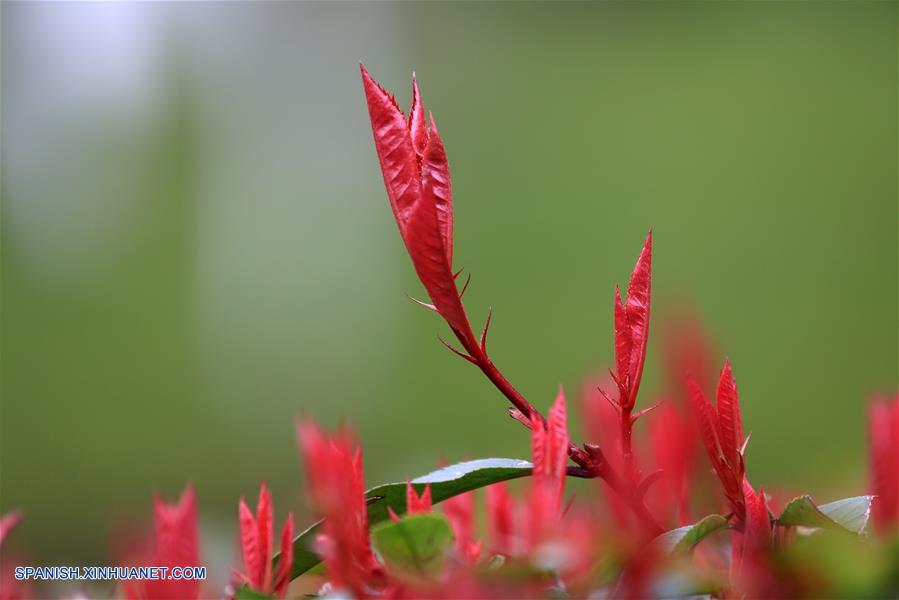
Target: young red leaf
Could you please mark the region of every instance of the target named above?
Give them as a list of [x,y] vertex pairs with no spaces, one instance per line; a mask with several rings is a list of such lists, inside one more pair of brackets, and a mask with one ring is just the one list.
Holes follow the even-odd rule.
[[414,150],[418,156],[423,155],[428,139],[428,130],[419,88],[416,78],[413,73],[412,86],[413,96],[408,119],[408,127],[411,133],[411,137]]
[[708,456],[713,466],[717,468],[721,454],[718,438],[717,427],[717,416],[714,408],[708,400],[702,390],[691,378],[688,382],[691,404],[693,411],[698,423],[698,428]]
[[286,596],[287,588],[290,582],[291,571],[293,564],[293,547],[294,523],[293,514],[289,513],[282,532],[280,543],[280,556],[278,564],[278,569],[274,584],[274,592],[277,597],[283,598]]
[[445,500],[442,504],[443,511],[452,528],[456,543],[456,549],[460,556],[471,562],[476,561],[480,553],[481,543],[474,540],[474,495],[471,491]]
[[262,589],[264,584],[262,579],[263,563],[266,559],[259,545],[258,532],[256,525],[256,520],[252,512],[246,504],[242,497],[239,502],[240,538],[245,570],[244,579],[251,588]]
[[335,587],[350,590],[354,597],[366,597],[367,581],[379,567],[370,546],[361,452],[352,436],[345,431],[329,437],[312,421],[298,423],[298,434],[303,462],[305,466],[312,503],[318,516],[324,518],[323,533],[317,540],[319,545],[318,552],[323,557],[328,578]]
[[413,84],[413,103],[408,122],[393,99],[361,68],[374,138],[387,190],[401,234],[417,274],[437,311],[443,316],[467,351],[475,356],[481,353],[462,304],[452,269],[452,199],[449,169],[444,147],[432,117],[427,131],[417,83]]
[[422,157],[421,167],[423,198],[425,205],[433,205],[435,209],[440,233],[446,253],[447,263],[452,267],[453,245],[453,223],[451,182],[448,161],[443,143],[436,126],[433,116],[429,112],[430,124],[430,131],[427,145]]
[[567,430],[567,416],[564,393],[561,386],[549,414],[546,429],[537,423],[532,423],[532,449],[534,469],[533,477],[536,485],[545,485],[559,489],[559,497],[564,486],[565,471],[567,459],[567,452],[569,440]]
[[626,307],[627,319],[630,330],[630,336],[631,347],[628,372],[630,393],[629,404],[634,405],[642,376],[646,356],[649,328],[651,286],[651,269],[652,233],[650,230],[640,255],[633,271],[628,288]]
[[514,553],[514,538],[515,534],[514,517],[514,502],[508,491],[508,486],[504,481],[486,487],[488,534],[492,552],[508,556]]
[[[155,545],[152,556],[140,561],[148,566],[180,567],[191,566],[200,566],[199,543],[195,495],[192,486],[187,486],[176,504],[170,504],[164,501],[157,495],[154,499]],[[162,600],[187,600],[199,598],[201,593],[201,582],[196,580],[184,580],[159,579],[126,581],[125,592],[129,598],[152,598]]]
[[741,459],[740,453],[743,443],[743,433],[741,412],[739,404],[737,389],[729,360],[727,360],[721,373],[717,391],[718,436],[722,452],[725,458],[732,467],[736,468]]
[[257,531],[257,546],[264,558],[262,568],[258,574],[263,585],[267,587],[271,579],[272,569],[272,564],[271,560],[273,549],[272,530],[273,532],[273,512],[272,508],[271,495],[264,482],[261,484],[257,507],[256,521]]
[[371,78],[365,68],[360,66],[377,152],[389,199],[399,228],[403,233],[409,212],[420,198],[420,187],[418,183],[418,161],[409,132],[408,124],[393,98]]
[[406,514],[425,514],[431,512],[432,502],[430,484],[427,484],[421,495],[417,494],[411,483],[407,482],[406,494],[407,504]]
[[746,506],[746,517],[743,540],[745,557],[747,552],[760,552],[767,548],[772,538],[772,529],[766,499],[763,491],[760,487],[758,494],[754,491],[748,480],[743,479],[743,488],[744,502]]
[[289,514],[281,539],[281,556],[279,560],[278,573],[273,582],[272,576],[273,534],[273,510],[270,492],[263,481],[261,485],[255,517],[242,497],[239,503],[240,533],[245,572],[239,576],[251,589],[266,594],[273,592],[282,598],[289,580],[293,557],[292,538],[293,534],[293,517]]
[[627,387],[632,344],[631,339],[631,332],[628,322],[625,304],[621,297],[620,288],[616,285],[614,305],[614,337],[615,371],[614,376],[619,388],[619,402],[626,405],[628,400],[628,394]]

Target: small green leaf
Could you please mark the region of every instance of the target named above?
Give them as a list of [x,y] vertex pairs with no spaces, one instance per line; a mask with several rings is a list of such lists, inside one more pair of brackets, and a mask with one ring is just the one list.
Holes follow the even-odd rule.
[[809,495],[804,495],[796,498],[789,502],[777,520],[777,524],[785,526],[801,526],[852,532],[858,534],[863,532],[868,522],[873,496],[861,496],[849,498],[817,506]]
[[445,550],[452,544],[454,538],[450,525],[443,516],[435,514],[418,514],[407,516],[396,522],[382,523],[372,529],[371,538],[382,559],[393,572],[422,576],[427,576],[439,572],[442,568]]
[[674,553],[690,551],[695,545],[714,532],[727,527],[728,521],[724,516],[713,514],[705,517],[696,523],[671,530],[658,536],[653,542],[664,553]]
[[[460,494],[496,483],[530,475],[532,468],[532,464],[524,460],[495,458],[462,462],[448,466],[412,480],[413,485],[420,494],[426,484],[431,484],[432,502],[437,503]],[[379,485],[367,491],[369,527],[388,519],[388,506],[398,515],[406,514],[406,482]],[[294,538],[294,560],[291,579],[295,579],[322,561],[312,549],[312,543],[321,529],[322,521],[318,521]],[[278,555],[274,559],[277,568]]]
[[270,596],[260,592],[253,590],[246,586],[243,586],[235,590],[234,599],[237,600],[274,600],[274,596]]

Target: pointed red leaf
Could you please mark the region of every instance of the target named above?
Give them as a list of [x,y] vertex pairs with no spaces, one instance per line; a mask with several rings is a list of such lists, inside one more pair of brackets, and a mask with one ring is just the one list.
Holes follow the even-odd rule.
[[428,132],[418,84],[413,73],[412,87],[413,97],[409,113],[408,122],[408,126],[411,136],[413,147],[417,155],[421,156],[423,153],[428,140]]
[[620,391],[619,402],[627,403],[627,398],[623,397],[624,387],[630,368],[631,346],[631,332],[628,322],[626,310],[620,294],[620,288],[616,285],[614,304],[614,330],[615,378]]
[[743,443],[743,432],[741,414],[736,385],[729,360],[727,360],[721,373],[717,390],[717,404],[718,426],[717,431],[723,454],[732,468],[736,469],[739,464],[740,449]]
[[263,481],[261,485],[257,506],[256,524],[257,530],[257,546],[262,556],[262,565],[258,577],[264,587],[260,589],[267,592],[272,573],[272,564],[271,560],[273,551],[273,511],[270,493]]
[[165,503],[157,496],[155,500],[155,524],[157,544],[157,551],[162,562],[167,565],[199,565],[199,538],[197,524],[196,503],[194,491],[192,486],[188,486],[182,494],[177,504],[173,505]]
[[[634,405],[642,376],[645,361],[649,330],[651,286],[651,269],[652,233],[650,230],[631,276],[627,294],[626,307],[627,322],[630,332],[631,351],[628,363],[629,389],[630,393],[629,404]],[[624,374],[619,373],[619,377]]]
[[362,74],[376,146],[389,197],[405,244],[417,274],[437,311],[441,314],[470,353],[479,354],[478,344],[465,313],[452,271],[452,200],[450,176],[445,150],[432,116],[430,120],[430,131],[423,135],[425,123],[419,94],[415,83],[413,105],[408,124],[393,100],[368,74],[363,67]]
[[513,549],[515,532],[514,527],[514,504],[505,482],[500,482],[487,487],[486,491],[488,524],[488,532],[492,551],[504,555],[512,555]]
[[418,161],[405,117],[393,98],[378,84],[372,79],[364,67],[360,66],[376,148],[389,199],[401,232],[403,232],[409,212],[421,196]]
[[261,574],[264,569],[263,562],[263,554],[259,546],[258,533],[255,517],[242,497],[239,504],[240,537],[247,584],[252,588],[259,590],[263,589],[264,583],[261,578]]
[[569,439],[567,427],[567,414],[564,389],[560,386],[555,402],[550,410],[548,418],[549,442],[548,456],[550,463],[548,467],[550,476],[555,479],[564,481]]
[[471,491],[445,500],[442,504],[444,514],[450,523],[456,542],[456,548],[460,555],[473,560],[477,555],[475,542],[473,538],[474,530],[474,495]]
[[407,514],[426,514],[431,512],[432,502],[430,484],[427,484],[421,495],[417,493],[411,483],[407,482],[406,493],[406,510]]
[[767,546],[771,538],[772,530],[765,496],[762,488],[757,495],[748,480],[743,479],[743,493],[746,510],[746,517],[744,537],[744,548],[759,551]]
[[453,229],[452,196],[451,182],[448,161],[443,143],[436,126],[433,116],[429,112],[430,124],[430,132],[427,145],[423,153],[421,174],[423,198],[426,203],[435,207],[440,232],[447,257],[447,261],[452,267],[453,245]]
[[282,532],[280,543],[280,555],[277,574],[274,585],[274,592],[277,597],[284,598],[291,578],[291,573],[293,562],[293,546],[294,524],[293,514],[289,513]]
[[691,377],[688,382],[691,404],[706,451],[713,466],[717,467],[721,453],[717,433],[717,418],[714,407],[710,403],[701,389]]

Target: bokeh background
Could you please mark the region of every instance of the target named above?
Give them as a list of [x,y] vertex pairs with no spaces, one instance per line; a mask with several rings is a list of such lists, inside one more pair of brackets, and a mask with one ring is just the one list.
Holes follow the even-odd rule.
[[[479,320],[493,305],[492,356],[510,378],[537,406],[547,406],[560,382],[576,397],[585,375],[602,370],[611,357],[612,293],[616,282],[626,282],[647,230],[654,227],[654,333],[684,309],[698,311],[721,352],[733,360],[751,436],[748,461],[753,482],[830,498],[864,489],[864,404],[870,393],[897,386],[897,6],[896,2],[507,4],[311,3],[2,3],[2,380],[0,508],[23,507],[27,517],[13,541],[38,563],[106,564],[117,528],[149,519],[152,491],[174,497],[188,480],[197,488],[209,561],[231,558],[238,496],[254,496],[262,478],[273,488],[279,516],[306,506],[293,429],[295,416],[309,414],[328,426],[352,422],[364,444],[368,482],[401,480],[429,470],[442,458],[527,455],[528,436],[506,416],[504,401],[482,376],[436,342],[446,325],[404,297],[422,294],[393,223],[375,155],[358,73],[359,60],[407,106],[413,69],[446,142],[454,178],[457,264],[474,273],[466,303]],[[661,387],[658,335],[652,337],[643,404]]]

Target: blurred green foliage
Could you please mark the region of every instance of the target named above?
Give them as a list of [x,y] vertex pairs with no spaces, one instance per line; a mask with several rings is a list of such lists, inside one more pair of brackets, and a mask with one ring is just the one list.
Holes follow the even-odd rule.
[[[15,541],[37,561],[108,562],[110,541],[120,523],[148,519],[153,489],[172,497],[188,479],[196,485],[206,534],[217,531],[228,560],[239,495],[253,496],[261,478],[270,482],[279,512],[305,507],[292,423],[297,414],[353,423],[364,444],[369,484],[400,480],[430,470],[441,457],[527,456],[528,440],[487,381],[436,343],[446,325],[402,296],[421,294],[391,217],[376,160],[358,76],[358,59],[406,106],[413,68],[447,145],[454,176],[457,263],[474,273],[467,300],[473,318],[495,308],[490,351],[503,372],[539,407],[548,406],[559,382],[576,398],[584,375],[601,371],[611,356],[611,303],[615,282],[625,282],[648,228],[655,230],[653,334],[683,306],[695,306],[734,365],[751,439],[747,461],[753,481],[826,500],[863,491],[864,406],[869,393],[897,387],[897,42],[896,3],[672,3],[579,4],[3,4],[2,9],[2,406],[0,410],[0,508],[23,507],[27,516]],[[652,338],[642,404],[660,392],[658,336]],[[111,18],[123,28],[91,28]]]

